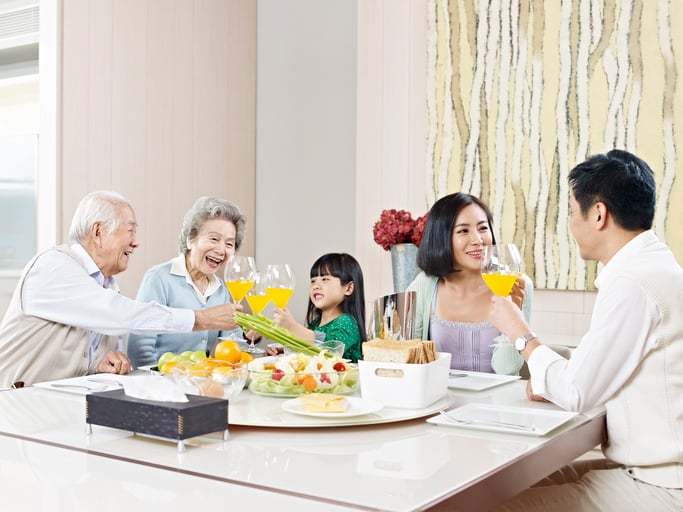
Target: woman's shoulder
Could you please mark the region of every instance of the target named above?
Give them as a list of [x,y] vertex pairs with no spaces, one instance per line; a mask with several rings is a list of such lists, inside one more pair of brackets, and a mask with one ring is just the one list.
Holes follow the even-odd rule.
[[166,275],[170,274],[170,270],[172,265],[173,260],[169,260],[149,267],[145,273],[147,275]]
[[174,277],[171,272],[172,259],[170,260],[153,266],[147,269],[140,284],[139,292],[145,293],[146,290],[163,288],[165,289],[173,285]]
[[407,289],[409,291],[416,291],[419,293],[435,286],[438,280],[436,276],[427,275],[424,271],[420,271],[410,284]]

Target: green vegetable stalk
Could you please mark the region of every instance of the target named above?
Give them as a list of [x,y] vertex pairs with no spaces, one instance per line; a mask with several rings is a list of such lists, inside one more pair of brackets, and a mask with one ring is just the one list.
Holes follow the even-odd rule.
[[320,353],[321,349],[294,336],[289,330],[275,325],[272,320],[262,315],[253,315],[239,312],[235,312],[234,317],[235,321],[241,328],[255,331],[267,338],[279,343],[284,346],[294,351],[309,355],[316,355]]

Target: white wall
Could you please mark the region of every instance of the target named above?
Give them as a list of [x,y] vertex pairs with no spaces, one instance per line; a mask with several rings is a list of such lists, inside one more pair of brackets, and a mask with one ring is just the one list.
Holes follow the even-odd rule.
[[[325,251],[347,251],[358,257],[365,273],[367,301],[391,290],[390,257],[372,241],[371,227],[382,208],[405,208],[420,214],[426,209],[424,141],[425,118],[426,0],[287,0],[258,0],[256,18],[256,206],[249,223],[255,226],[254,251],[259,267],[275,261],[293,263],[298,284],[290,305],[296,317],[303,320],[307,299],[308,272],[313,261]],[[573,344],[588,327],[594,292],[537,291],[533,311],[533,328],[549,342]],[[0,313],[12,292],[14,276],[2,276],[0,283]],[[167,223],[174,239],[179,219],[159,218]],[[243,173],[254,172],[244,167]]]
[[289,305],[297,320],[303,321],[308,301],[309,268],[319,256],[327,252],[347,252],[355,255],[356,207],[356,65],[357,52],[356,22],[356,2],[345,0],[258,0],[257,11],[256,229],[256,265],[263,268],[269,263],[291,263],[298,283]]

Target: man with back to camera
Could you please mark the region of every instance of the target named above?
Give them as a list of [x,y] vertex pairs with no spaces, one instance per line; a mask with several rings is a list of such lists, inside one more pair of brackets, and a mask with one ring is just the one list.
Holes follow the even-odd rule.
[[591,467],[569,466],[501,505],[494,510],[596,510],[683,510],[683,313],[683,271],[670,250],[651,230],[654,216],[656,188],[653,172],[644,161],[625,151],[613,150],[606,154],[597,154],[570,171],[570,227],[583,260],[596,260],[605,265],[595,282],[598,290],[589,331],[585,334],[569,360],[563,358],[539,341],[516,306],[504,298],[493,297],[490,321],[513,341],[528,364],[531,377],[526,391],[531,400],[550,400],[564,409],[581,412],[603,404],[606,408],[607,440],[602,447],[606,459]]
[[126,374],[130,371],[130,360],[121,350],[121,335],[132,333],[190,332],[194,330],[231,329],[236,327],[232,314],[242,306],[229,304],[194,311],[167,307],[156,303],[139,302],[121,295],[114,276],[127,269],[130,256],[138,245],[136,216],[130,203],[118,193],[98,190],[82,198],[74,214],[69,233],[70,245],[57,246],[35,256],[25,267],[0,327],[0,387],[18,387],[38,382],[98,373]]

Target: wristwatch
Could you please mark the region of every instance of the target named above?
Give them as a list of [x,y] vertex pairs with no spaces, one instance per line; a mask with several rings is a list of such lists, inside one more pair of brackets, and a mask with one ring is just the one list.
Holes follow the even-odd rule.
[[536,333],[530,332],[520,337],[516,338],[514,342],[515,348],[520,352],[524,350],[528,341],[537,337]]

